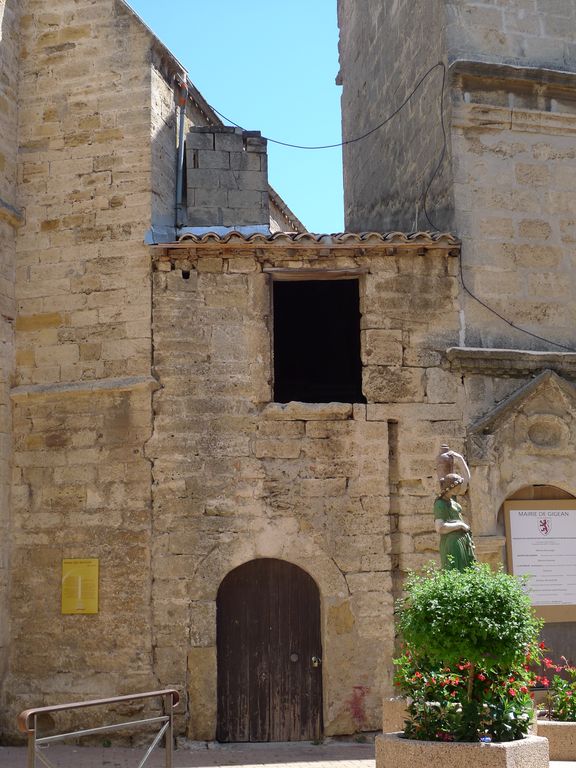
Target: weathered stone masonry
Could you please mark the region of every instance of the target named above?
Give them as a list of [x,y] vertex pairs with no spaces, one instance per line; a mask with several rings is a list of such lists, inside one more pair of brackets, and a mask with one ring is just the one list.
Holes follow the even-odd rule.
[[[13,739],[16,714],[25,707],[153,689],[157,686],[152,625],[151,543],[153,535],[151,462],[143,453],[153,430],[151,391],[158,385],[152,374],[151,281],[150,251],[143,241],[148,231],[173,226],[177,124],[174,75],[185,76],[181,66],[121,0],[0,0],[0,534],[0,731]],[[100,612],[95,616],[62,616],[60,610],[60,574],[63,557],[96,557],[100,559]],[[191,84],[186,109],[187,126],[219,122]],[[274,220],[290,230],[289,211],[271,189]],[[184,689],[185,681],[174,674],[171,681]]]
[[[574,141],[576,106],[576,8],[572,0],[491,0],[425,0],[414,14],[413,0],[368,0],[363,3],[339,0],[340,54],[344,139],[350,139],[375,127],[405,99],[430,66],[443,61],[447,69],[443,104],[441,98],[442,72],[437,68],[396,118],[362,142],[346,144],[343,150],[346,228],[353,231],[400,229],[407,231],[430,226],[423,212],[424,193],[441,156],[443,141],[440,113],[443,109],[447,148],[439,171],[428,192],[427,211],[434,226],[457,233],[462,242],[462,267],[467,286],[507,319],[549,340],[572,347],[575,321],[574,252],[576,205],[571,185],[575,170]],[[463,292],[461,345],[553,350],[553,345],[513,330]]]
[[[430,499],[433,489],[433,455],[439,439],[448,434],[461,438],[457,380],[441,367],[440,351],[458,336],[455,242],[447,237],[386,243],[381,236],[338,242],[303,236],[299,240],[280,235],[269,239],[232,237],[227,242],[215,237],[156,250],[154,281],[154,366],[161,387],[154,395],[154,434],[145,451],[153,463],[154,513],[153,585],[156,669],[162,684],[183,676],[187,643],[190,705],[189,734],[197,738],[213,738],[215,723],[215,597],[222,578],[233,568],[256,557],[280,557],[301,566],[317,580],[322,600],[325,733],[344,733],[379,727],[382,692],[391,694],[390,663],[394,639],[393,576],[433,557],[437,544],[431,532]],[[271,384],[271,275],[266,269],[294,270],[294,278],[313,268],[329,278],[344,268],[359,278],[361,298],[365,404],[273,404]],[[367,688],[362,721],[355,723],[351,703],[356,685]]]
[[17,186],[17,99],[18,93],[17,58],[19,14],[19,4],[12,0],[0,0],[0,104],[0,686],[7,672],[10,625],[8,595],[9,582],[10,502],[10,490],[12,463],[11,411],[9,394],[14,363],[14,349],[13,326],[15,315],[15,257],[17,228],[24,222],[18,205]]
[[[441,70],[438,66],[402,111],[365,141],[344,145],[346,228],[360,230],[398,227],[409,230],[423,221],[424,193],[442,156],[442,161],[428,191],[427,208],[431,223],[455,232],[461,241],[459,310],[461,323],[456,347],[445,350],[444,364],[458,380],[467,453],[474,474],[468,502],[475,534],[492,530],[495,538],[476,540],[483,557],[506,563],[506,555],[496,542],[504,543],[501,507],[506,498],[553,499],[574,497],[574,370],[576,198],[573,191],[576,100],[576,5],[568,0],[432,0],[415,4],[409,0],[338,0],[344,139],[350,139],[375,127],[403,101],[429,67],[442,62],[446,67],[444,98],[441,104]],[[553,621],[544,630],[548,645],[573,655],[574,623]],[[447,135],[445,144],[440,109]]]
[[[438,547],[431,514],[437,447],[445,440],[468,454],[475,478],[468,507],[480,556],[496,564],[503,560],[502,501],[532,484],[574,495],[573,448],[576,436],[576,364],[572,353],[491,349],[504,337],[499,323],[471,304],[460,288],[460,256],[472,286],[561,343],[571,338],[574,204],[569,187],[574,156],[570,148],[574,117],[570,74],[537,83],[534,73],[519,77],[506,50],[493,67],[476,60],[451,68],[450,168],[438,179],[430,197],[440,220],[456,221],[465,249],[452,235],[296,235],[300,225],[265,182],[264,141],[223,127],[190,83],[185,129],[213,147],[189,146],[190,185],[187,214],[198,228],[230,223],[266,231],[266,200],[270,226],[292,234],[191,234],[174,243],[177,120],[174,79],[181,67],[120,0],[21,0],[0,0],[2,26],[0,116],[1,213],[0,480],[0,670],[3,731],[13,739],[15,714],[23,707],[174,685],[183,692],[177,731],[196,738],[214,738],[216,722],[215,597],[222,579],[237,566],[257,557],[277,557],[300,566],[314,577],[321,593],[325,732],[339,734],[380,727],[381,697],[391,695],[391,657],[394,645],[393,598],[399,594],[404,573],[434,557]],[[350,276],[359,281],[364,404],[279,404],[272,402],[273,272],[287,279]],[[383,230],[423,223],[418,205],[429,162],[439,148],[438,122],[429,123],[438,103],[431,90],[410,116],[410,130],[389,125],[386,146],[408,137],[411,156],[398,154],[405,176],[392,180],[380,142],[347,159],[347,185],[362,190],[349,227]],[[376,44],[402,68],[428,34],[436,60],[447,34],[440,17],[418,19],[413,39],[403,32],[380,47],[383,14],[354,17],[370,45],[342,44],[343,83],[360,85],[344,116],[352,124],[363,81],[347,64],[347,51],[366,53]],[[60,560],[75,556],[100,558],[100,613],[94,617],[60,615]],[[446,24],[480,15],[490,29],[462,23],[450,40],[476,31],[492,41],[511,29],[515,18],[499,2],[483,3],[429,2],[446,8]],[[366,86],[373,117],[384,114],[379,83],[402,83],[378,70],[388,61],[375,60]],[[573,5],[558,1],[540,19],[553,34],[554,18],[571,20]],[[226,186],[224,172],[242,173],[244,190]],[[518,0],[525,12],[542,8],[539,0]],[[151,249],[143,244],[145,234],[166,242]],[[518,333],[507,330],[506,346],[518,346]],[[397,3],[398,22],[412,3]],[[387,8],[389,3],[370,3],[367,10]],[[394,193],[386,202],[381,181]]]

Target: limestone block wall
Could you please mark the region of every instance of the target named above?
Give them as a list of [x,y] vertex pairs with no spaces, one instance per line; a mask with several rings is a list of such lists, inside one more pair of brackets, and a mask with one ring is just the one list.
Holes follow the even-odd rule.
[[[149,252],[142,242],[152,220],[152,157],[151,67],[153,43],[150,34],[120,0],[26,0],[22,3],[19,108],[19,200],[26,222],[18,231],[16,285],[16,367],[13,384],[15,458],[13,489],[11,592],[12,642],[9,673],[4,690],[3,725],[13,734],[17,712],[23,707],[154,688],[150,626],[150,467],[142,448],[151,431],[151,353]],[[61,616],[60,609],[61,559],[72,557],[100,558],[100,612],[95,616]]]
[[[15,480],[13,488],[13,537],[11,611],[13,640],[10,674],[4,693],[5,728],[13,734],[16,714],[24,708],[154,689],[150,621],[150,471],[141,447],[150,434],[150,385],[127,382],[124,388],[90,390],[77,387],[62,392],[18,392],[14,398],[15,454]],[[99,558],[99,612],[95,615],[61,615],[61,562],[62,558]],[[107,713],[95,710],[91,716],[97,723]]]
[[[576,201],[571,184],[576,167],[574,140],[576,124],[576,92],[560,86],[543,88],[534,83],[462,75],[455,99],[452,140],[455,162],[456,227],[462,238],[462,264],[466,285],[486,303],[512,322],[548,340],[573,347],[576,308],[573,277],[575,273],[574,240],[576,229]],[[528,349],[554,349],[552,344],[516,331],[465,294],[463,298],[465,325],[462,341],[470,346],[512,347]],[[517,104],[512,110],[503,102]]]
[[[555,343],[574,347],[573,234],[576,206],[570,187],[576,91],[574,44],[576,13],[573,2],[528,0],[511,3],[464,0],[430,2],[416,16],[409,1],[356,4],[342,0],[339,5],[343,122],[344,138],[378,124],[378,116],[389,114],[394,100],[417,82],[413,61],[424,70],[428,61],[446,60],[450,67],[444,116],[447,128],[447,153],[440,176],[431,187],[428,206],[432,225],[451,228],[462,240],[462,270],[467,289],[513,324],[504,322],[463,290],[461,345],[553,350]],[[372,137],[344,148],[346,226],[357,229],[414,228],[417,197],[431,157],[439,157],[437,102],[429,101],[437,86],[430,80],[415,101]],[[512,326],[522,327],[540,338],[524,334]]]
[[18,240],[18,384],[39,384],[136,374],[149,371],[148,274],[146,251],[141,243],[150,219],[151,179],[150,144],[150,68],[143,65],[149,52],[148,33],[128,15],[123,4],[110,1],[51,4],[52,16],[37,13],[44,3],[30,1],[23,19],[23,45],[26,51],[21,68],[19,179],[22,205],[26,212],[26,225]]
[[173,228],[176,220],[175,205],[176,175],[177,127],[175,85],[173,81],[169,82],[164,73],[157,66],[151,69],[151,139],[152,183],[151,187],[152,197],[152,225]]
[[18,80],[17,76],[19,4],[11,0],[1,0],[0,5],[0,689],[6,673],[10,626],[8,608],[9,570],[11,453],[12,449],[11,428],[11,410],[9,392],[14,364],[13,323],[15,315],[14,288],[15,250],[16,229],[22,221],[17,208],[18,202],[16,179],[17,139],[17,102]]
[[[380,124],[400,106],[429,68],[446,57],[444,0],[429,0],[419,3],[417,13],[411,0],[367,0],[360,3],[353,0],[338,0],[340,74],[339,81],[343,84],[342,101],[342,134],[345,141],[364,135]],[[440,119],[442,72],[438,68],[425,82],[398,116],[363,140],[343,147],[345,228],[350,231],[416,231],[430,228],[423,211],[425,190],[440,159],[443,143]],[[452,226],[452,196],[448,158],[430,193],[429,213],[438,229],[449,231]],[[445,98],[443,109],[449,108],[449,98]]]
[[446,0],[447,36],[451,60],[461,58],[533,66],[541,66],[555,69],[575,71],[576,65],[576,44],[574,40],[574,30],[576,23],[576,9],[572,0],[516,0],[512,3],[505,0],[490,3],[483,0]]
[[[188,94],[185,113],[185,140],[191,129],[202,128],[228,135],[227,139],[222,139],[218,147],[227,145],[229,179],[223,183],[222,171],[227,169],[212,166],[221,164],[224,154],[207,162],[205,152],[207,148],[206,137],[187,141],[191,168],[187,172],[193,176],[198,170],[198,184],[188,189],[184,184],[183,199],[182,226],[214,226],[226,220],[229,226],[242,226],[256,223],[270,226],[271,231],[300,232],[306,229],[274,190],[267,183],[267,157],[265,144],[254,134],[249,143],[243,140],[233,146],[235,130],[221,125],[221,121],[188,79]],[[179,124],[175,111],[179,94],[175,94],[174,73],[182,80],[185,76],[174,60],[167,68],[166,51],[155,40],[152,75],[152,207],[153,226],[159,231],[173,228],[175,224],[176,154]],[[205,169],[193,168],[200,158],[206,165]],[[203,149],[203,156],[199,158],[198,149]],[[210,148],[215,150],[215,139]],[[194,148],[195,143],[205,145]],[[240,172],[250,171],[247,176]]]
[[[456,260],[441,249],[417,253],[391,249],[335,252],[319,247],[296,251],[271,245],[238,251],[225,244],[158,256],[154,278],[154,365],[161,387],[154,395],[154,433],[145,452],[153,464],[154,497],[153,583],[155,670],[162,685],[188,678],[188,734],[195,738],[214,738],[216,719],[216,593],[223,578],[235,567],[256,557],[275,557],[295,563],[311,574],[319,586],[322,604],[324,723],[327,735],[379,728],[382,694],[391,694],[391,659],[394,643],[393,597],[398,595],[403,571],[432,559],[438,548],[430,509],[435,490],[434,457],[439,442],[447,437],[462,446],[463,431],[458,377],[443,369],[440,351],[458,338]],[[263,268],[287,268],[360,269],[365,405],[271,403],[271,278]]]

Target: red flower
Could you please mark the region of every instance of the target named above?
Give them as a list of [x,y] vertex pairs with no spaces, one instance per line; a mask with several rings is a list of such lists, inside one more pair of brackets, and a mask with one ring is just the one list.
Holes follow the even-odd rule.
[[527,687],[525,686],[521,686],[520,689],[521,693],[525,694],[529,692]]
[[549,687],[550,683],[548,679],[544,677],[541,677],[539,681],[545,688]]
[[486,680],[486,676],[482,673],[478,673],[480,674],[477,674],[477,679],[483,682],[484,681]]
[[569,690],[565,692],[567,697],[571,697],[573,695],[572,691]]
[[512,676],[508,678],[508,682],[513,683],[511,682],[515,682],[515,678]]
[[543,661],[546,668],[548,668],[555,667],[555,663],[550,659],[546,657],[545,657]]
[[508,691],[509,695],[513,697],[516,695],[516,691],[512,688],[511,687]]
[[418,671],[416,671],[414,677],[419,679],[423,677],[422,673],[421,673]]
[[543,650],[545,649],[545,644],[544,642],[540,642],[539,644],[539,648]]

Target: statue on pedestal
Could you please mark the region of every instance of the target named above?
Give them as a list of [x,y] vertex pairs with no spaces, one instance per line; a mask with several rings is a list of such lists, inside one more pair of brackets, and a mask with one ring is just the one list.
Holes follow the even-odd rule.
[[[434,506],[435,528],[440,535],[440,554],[442,568],[463,570],[473,564],[476,560],[473,540],[470,531],[470,526],[462,519],[462,508],[456,499],[457,495],[466,492],[470,479],[470,473],[467,463],[462,455],[450,449],[448,445],[442,445],[440,454],[437,461],[437,470],[440,487],[440,492],[435,501]],[[462,474],[458,474],[453,469],[456,461]]]

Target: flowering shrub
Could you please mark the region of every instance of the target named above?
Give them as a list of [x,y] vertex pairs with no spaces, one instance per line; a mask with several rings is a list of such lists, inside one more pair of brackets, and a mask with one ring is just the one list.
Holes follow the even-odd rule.
[[406,583],[407,597],[398,603],[399,623],[406,645],[404,654],[396,660],[397,670],[395,682],[410,700],[405,730],[405,737],[429,740],[460,741],[509,741],[521,738],[527,733],[533,710],[529,686],[535,682],[529,664],[539,662],[541,654],[537,639],[541,624],[535,617],[530,601],[518,579],[502,572],[494,572],[486,565],[476,564],[464,571],[428,569],[423,575],[411,574]]
[[469,699],[469,678],[470,662],[460,662],[455,668],[434,666],[424,657],[419,659],[408,649],[404,654],[394,661],[397,667],[395,683],[410,700],[404,734],[407,738],[448,741],[508,741],[522,738],[527,734],[533,712],[532,696],[529,687],[534,681],[525,664],[505,671],[497,668],[487,669],[475,669],[472,684],[472,693]]
[[550,683],[546,677],[539,676],[538,681],[546,687],[550,686],[546,702],[547,706],[546,716],[550,719],[565,721],[576,721],[576,668],[568,663],[565,657],[561,657],[563,663],[558,665],[548,658],[544,658],[544,666],[555,673]]

